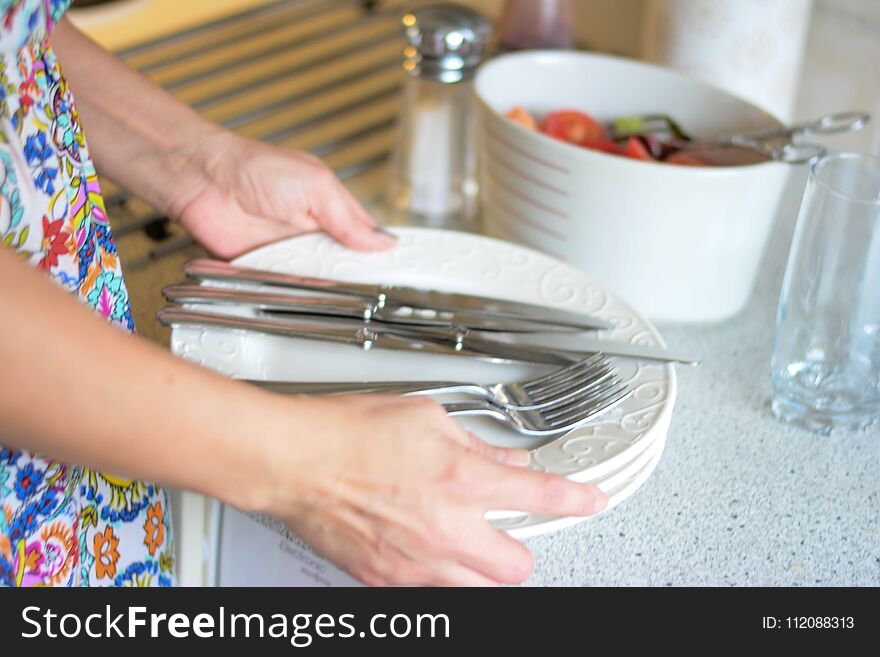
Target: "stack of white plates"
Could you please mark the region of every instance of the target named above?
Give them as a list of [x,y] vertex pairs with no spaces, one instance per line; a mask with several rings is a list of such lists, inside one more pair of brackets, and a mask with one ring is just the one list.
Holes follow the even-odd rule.
[[[324,235],[314,234],[267,246],[237,259],[237,265],[327,278],[409,285],[512,299],[587,313],[609,320],[616,326],[603,337],[645,345],[664,346],[654,326],[594,279],[574,268],[536,251],[488,238],[446,231],[411,228],[395,230],[400,240],[395,250],[379,253],[361,253],[348,250]],[[275,380],[452,380],[485,382],[514,381],[546,372],[548,368],[537,365],[492,363],[468,358],[376,350],[366,351],[350,346],[216,328],[176,327],[172,334],[172,349],[177,354],[236,378]],[[676,383],[673,365],[619,358],[614,360],[618,371],[634,390],[634,395],[588,425],[549,442],[522,437],[487,419],[461,418],[470,430],[493,444],[532,448],[533,468],[596,484],[609,495],[608,511],[639,489],[652,473],[662,454],[676,394]],[[535,535],[579,522],[582,518],[537,516],[500,510],[490,515],[493,523],[518,537]]]

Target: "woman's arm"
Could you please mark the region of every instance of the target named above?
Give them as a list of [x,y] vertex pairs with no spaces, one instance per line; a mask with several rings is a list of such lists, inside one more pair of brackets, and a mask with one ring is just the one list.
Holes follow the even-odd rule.
[[193,145],[214,139],[224,131],[211,123],[82,34],[68,19],[64,18],[57,24],[51,37],[51,43],[74,94],[87,137],[90,152],[100,172],[160,210],[171,213],[175,210],[168,196],[168,190],[176,187],[181,175],[194,183],[198,173]]
[[173,357],[168,352],[110,326],[6,248],[0,248],[0,443],[121,475],[201,492],[247,510],[267,512],[284,520],[302,538],[367,583],[422,584],[485,584],[522,581],[531,569],[531,557],[525,547],[488,525],[482,515],[491,508],[506,508],[538,513],[590,514],[604,507],[604,497],[595,487],[512,466],[528,461],[527,451],[491,448],[460,428],[431,399],[369,396],[326,399],[273,395],[227,379]]
[[[23,262],[7,248],[0,247],[0,370],[4,387],[0,399],[0,444],[34,451],[66,462],[77,463],[123,475],[197,490],[252,509],[262,505],[261,494],[246,478],[264,473],[266,452],[259,444],[260,436],[266,434],[267,413],[250,413],[250,409],[272,408],[274,401],[255,391],[173,358],[160,348],[113,327],[85,308],[82,303]],[[242,448],[248,442],[256,446],[252,451]]]
[[391,246],[394,239],[378,230],[375,222],[321,161],[307,154],[242,138],[210,122],[90,40],[65,18],[56,27],[50,40],[76,98],[92,157],[101,173],[181,223],[210,250],[226,258],[263,244],[307,231],[324,230],[348,246],[359,249],[379,249]]

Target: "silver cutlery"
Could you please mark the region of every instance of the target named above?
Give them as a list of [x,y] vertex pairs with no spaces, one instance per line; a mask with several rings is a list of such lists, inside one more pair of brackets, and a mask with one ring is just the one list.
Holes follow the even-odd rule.
[[366,350],[379,348],[416,352],[484,358],[497,361],[517,361],[559,365],[566,365],[582,360],[591,354],[598,353],[648,360],[697,364],[697,359],[662,348],[610,340],[584,339],[577,342],[579,349],[555,349],[549,346],[518,344],[513,341],[513,335],[507,336],[510,343],[484,337],[491,334],[475,335],[470,332],[431,327],[406,327],[371,324],[344,318],[300,318],[295,321],[270,317],[256,317],[236,316],[171,306],[158,311],[157,317],[163,325],[207,326],[254,331],[282,336],[321,340],[358,346]]
[[841,112],[834,114],[828,114],[812,121],[766,130],[742,133],[701,141],[691,142],[689,148],[739,147],[755,151],[768,159],[793,164],[801,164],[808,163],[825,155],[827,149],[821,144],[810,142],[794,142],[794,137],[832,134],[860,130],[869,122],[871,116],[865,112]]
[[515,332],[559,331],[572,332],[572,328],[517,318],[499,317],[454,311],[441,312],[423,309],[386,306],[380,308],[360,297],[337,295],[297,295],[281,292],[265,292],[253,289],[218,287],[193,284],[175,284],[164,288],[163,294],[168,301],[184,304],[203,304],[249,306],[265,314],[294,315],[323,315],[410,326],[423,326],[490,331]]
[[625,383],[616,377],[612,378],[614,385],[605,390],[584,396],[573,401],[562,402],[536,410],[524,411],[499,407],[485,400],[477,400],[443,403],[442,405],[449,415],[460,415],[464,416],[479,415],[487,416],[506,425],[516,432],[527,436],[544,437],[554,436],[571,431],[609,410],[627,398],[632,392]]
[[431,290],[399,285],[368,284],[333,280],[238,267],[219,260],[200,259],[187,262],[183,267],[187,276],[198,279],[250,283],[354,297],[364,299],[377,310],[388,308],[399,309],[425,309],[429,311],[462,313],[527,320],[539,321],[545,326],[553,324],[571,329],[582,330],[608,329],[614,327],[609,321],[583,314],[532,304],[480,296]]
[[[738,146],[757,149],[768,143],[791,140],[795,137],[802,136],[808,137],[818,135],[826,135],[860,130],[870,121],[870,114],[866,112],[854,111],[848,111],[823,115],[815,120],[764,130],[747,132],[714,138],[704,141],[697,141],[701,144],[705,143],[714,146]],[[809,143],[805,146],[814,146]]]
[[603,391],[614,385],[612,364],[604,354],[594,354],[584,360],[542,376],[519,382],[486,384],[459,382],[415,381],[341,382],[298,382],[245,380],[251,384],[277,393],[326,395],[360,393],[410,394],[465,394],[477,397],[503,408],[522,411],[537,410],[556,405],[583,395]]

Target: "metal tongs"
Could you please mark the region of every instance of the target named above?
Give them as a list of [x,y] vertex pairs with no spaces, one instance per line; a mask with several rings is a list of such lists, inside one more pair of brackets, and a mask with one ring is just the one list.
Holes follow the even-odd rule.
[[824,155],[827,149],[820,144],[794,141],[795,137],[806,137],[856,131],[862,129],[871,118],[868,112],[849,111],[824,115],[815,120],[767,130],[746,132],[713,138],[699,139],[689,135],[670,117],[663,115],[621,117],[609,123],[609,129],[615,138],[631,136],[666,134],[670,136],[662,140],[665,145],[688,150],[698,150],[731,147],[736,147],[754,151],[768,159],[793,164],[807,163]]

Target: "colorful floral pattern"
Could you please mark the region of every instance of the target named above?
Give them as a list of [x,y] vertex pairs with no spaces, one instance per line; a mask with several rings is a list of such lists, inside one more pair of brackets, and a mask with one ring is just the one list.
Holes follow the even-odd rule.
[[[110,323],[127,332],[135,332],[130,303],[96,175],[80,125],[74,101],[48,40],[51,29],[70,5],[70,0],[0,0],[0,242],[46,273]],[[174,564],[167,491],[152,484],[126,479],[0,446],[0,586],[98,585],[127,586],[171,585],[174,581]],[[46,398],[44,410],[51,413],[52,400]]]

